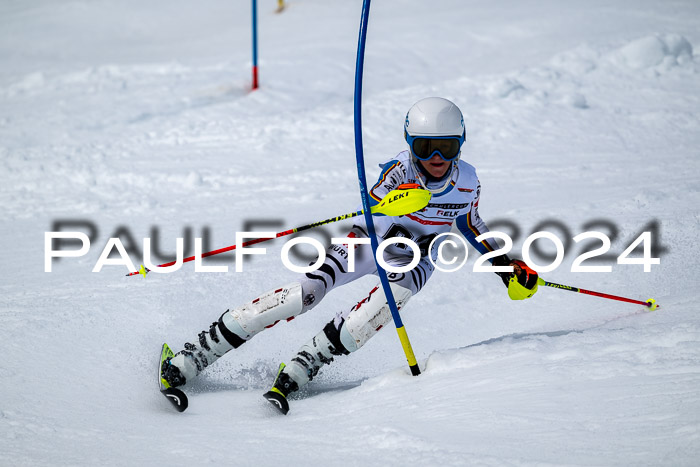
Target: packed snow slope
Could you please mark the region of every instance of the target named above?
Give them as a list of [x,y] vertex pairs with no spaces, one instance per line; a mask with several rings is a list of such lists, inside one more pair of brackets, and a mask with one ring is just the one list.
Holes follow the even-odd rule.
[[[370,277],[333,292],[312,312],[276,326],[225,357],[189,387],[191,408],[179,415],[156,390],[156,359],[163,340],[178,349],[227,310],[295,278],[280,262],[281,240],[267,244],[267,255],[251,259],[238,274],[231,258],[208,265],[229,265],[229,273],[195,273],[191,262],[174,274],[125,277],[125,266],[106,265],[99,274],[91,272],[110,236],[120,236],[137,266],[143,237],[158,239],[160,251],[173,255],[176,238],[209,236],[210,248],[226,247],[251,220],[274,222],[253,230],[282,230],[352,211],[360,203],[354,156],[352,102],[360,1],[290,0],[284,13],[275,14],[276,1],[259,1],[261,89],[250,93],[250,1],[30,1],[0,3],[0,186],[2,265],[0,292],[0,465],[31,465],[697,465],[700,454],[700,299],[698,288],[700,189],[700,3],[693,1],[374,1],[370,18],[364,84],[364,145],[368,175],[376,178],[379,164],[405,148],[402,131],[405,112],[415,100],[434,94],[454,100],[464,112],[468,136],[461,156],[477,168],[482,185],[481,217],[514,237],[516,258],[528,234],[547,229],[566,242],[566,258],[547,280],[640,299],[655,298],[663,306],[652,313],[633,305],[543,287],[530,301],[510,302],[497,276],[471,272],[476,252],[458,273],[437,273],[401,314],[424,374],[410,377],[395,331],[385,330],[354,355],[338,359],[291,401],[292,410],[286,418],[270,412],[261,396],[271,383],[277,367],[339,311],[359,301],[375,283]],[[87,256],[54,260],[51,273],[44,272],[44,235],[58,221],[74,222],[64,229],[94,234]],[[594,229],[613,237],[605,273],[571,273],[574,258],[601,243],[575,244],[573,236]],[[641,265],[616,264],[615,259],[644,230],[651,230],[660,262],[645,273]],[[329,226],[329,235],[343,235],[351,223]]]

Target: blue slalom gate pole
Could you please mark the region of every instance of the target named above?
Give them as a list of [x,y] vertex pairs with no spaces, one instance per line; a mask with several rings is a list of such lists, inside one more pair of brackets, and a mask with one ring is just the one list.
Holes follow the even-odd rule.
[[378,242],[371,212],[370,199],[367,188],[362,139],[361,104],[364,55],[367,29],[370,7],[370,0],[364,0],[363,5],[359,37],[356,67],[354,105],[354,120],[356,161],[364,215],[379,277],[403,348],[411,371],[414,376],[419,375],[420,371],[401,318],[385,271],[378,262],[376,253],[378,246]]
[[258,74],[257,51],[257,0],[252,0],[252,89],[254,90],[258,88]]

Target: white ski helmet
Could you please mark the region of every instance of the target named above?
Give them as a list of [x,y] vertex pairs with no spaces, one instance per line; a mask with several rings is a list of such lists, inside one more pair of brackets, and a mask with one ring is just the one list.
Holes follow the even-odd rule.
[[428,160],[437,154],[445,160],[452,162],[452,170],[457,165],[461,152],[461,148],[466,136],[463,117],[459,108],[452,102],[446,99],[438,97],[429,97],[416,102],[409,110],[406,116],[404,128],[404,135],[409,147],[411,155],[411,162],[418,168],[418,160]]
[[459,108],[452,102],[446,99],[438,97],[428,97],[416,102],[409,110],[406,116],[405,127],[406,134],[413,136],[448,136],[463,137],[465,134],[465,128],[462,114]]

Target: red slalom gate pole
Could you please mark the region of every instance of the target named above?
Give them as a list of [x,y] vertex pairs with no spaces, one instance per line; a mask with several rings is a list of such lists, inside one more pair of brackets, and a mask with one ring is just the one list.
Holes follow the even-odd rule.
[[550,287],[599,297],[614,300],[646,306],[652,311],[660,307],[652,297],[646,301],[642,301],[628,298],[605,293],[592,291],[576,287],[549,282],[539,277],[538,285],[546,286]]
[[257,0],[252,0],[252,89],[254,90],[258,88],[258,76],[257,43]]

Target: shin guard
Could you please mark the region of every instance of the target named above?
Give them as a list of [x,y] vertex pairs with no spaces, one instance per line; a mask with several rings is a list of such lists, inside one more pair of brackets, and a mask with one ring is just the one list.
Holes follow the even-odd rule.
[[268,292],[240,307],[229,311],[223,315],[221,321],[226,328],[244,340],[248,340],[266,328],[270,328],[282,320],[290,320],[303,312],[302,298],[302,286],[298,283],[293,283],[286,286]]
[[[348,351],[352,352],[360,348],[384,326],[391,320],[391,312],[380,284],[370,291],[370,295],[353,307],[340,328],[340,340],[342,344]],[[399,310],[408,302],[412,295],[412,291],[392,282],[390,286]]]

